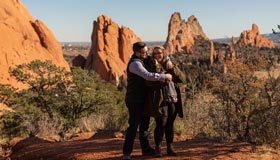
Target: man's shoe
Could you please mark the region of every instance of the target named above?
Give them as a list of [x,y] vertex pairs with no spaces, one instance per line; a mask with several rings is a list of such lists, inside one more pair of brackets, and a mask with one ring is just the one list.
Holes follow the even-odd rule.
[[142,151],[142,155],[145,156],[155,155],[155,149],[151,148],[153,147],[149,147],[143,150]]
[[170,156],[177,156],[177,153],[174,151],[173,146],[171,143],[168,143],[167,146],[167,155]]
[[124,155],[122,159],[123,160],[131,160],[132,159],[130,155]]
[[155,148],[155,157],[159,158],[162,157],[161,146],[159,145],[158,144]]

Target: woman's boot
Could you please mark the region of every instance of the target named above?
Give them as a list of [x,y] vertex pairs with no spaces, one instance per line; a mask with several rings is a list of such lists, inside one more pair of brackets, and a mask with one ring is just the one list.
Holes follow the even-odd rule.
[[172,156],[177,156],[176,151],[175,153],[173,147],[172,143],[167,143],[167,155]]
[[155,156],[158,157],[162,157],[161,146],[160,145],[156,145],[155,148]]

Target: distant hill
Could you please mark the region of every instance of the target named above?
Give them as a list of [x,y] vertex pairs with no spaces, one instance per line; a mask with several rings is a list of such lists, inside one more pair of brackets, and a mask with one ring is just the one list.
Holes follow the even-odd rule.
[[280,47],[280,33],[275,34],[269,33],[271,34],[263,34],[263,36],[265,36],[270,39],[273,40],[273,41],[275,45],[276,46]]
[[[91,42],[60,42],[63,48],[76,47],[90,48],[91,46]],[[148,46],[152,48],[153,47],[160,45],[162,45],[166,42],[162,41],[148,41],[150,42],[145,42]]]
[[60,43],[63,48],[76,47],[90,48],[91,46],[91,42],[60,42]]
[[151,41],[147,42],[144,43],[146,43],[148,47],[152,48],[156,46],[157,46],[161,45],[160,46],[164,45],[165,42],[163,41]]

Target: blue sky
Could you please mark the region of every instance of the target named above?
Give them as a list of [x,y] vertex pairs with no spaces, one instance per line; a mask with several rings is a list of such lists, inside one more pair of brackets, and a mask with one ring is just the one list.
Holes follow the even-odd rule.
[[192,14],[197,18],[205,33],[210,39],[230,37],[235,36],[239,36],[242,31],[251,29],[253,23],[257,24],[261,34],[266,33],[271,33],[272,27],[278,32],[277,24],[280,24],[280,0],[143,0],[139,1],[131,0],[20,0],[29,11],[34,18],[41,20],[49,27],[59,41],[64,42],[90,42],[93,21],[97,20],[97,16],[104,15],[109,17],[120,26],[125,26],[129,28],[144,41],[165,41],[167,37],[168,25],[171,15],[175,12],[180,12],[181,18],[187,20]]

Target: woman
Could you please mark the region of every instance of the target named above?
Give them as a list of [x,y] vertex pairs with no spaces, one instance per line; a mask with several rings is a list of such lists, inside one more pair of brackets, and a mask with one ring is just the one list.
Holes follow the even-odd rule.
[[168,81],[164,83],[160,82],[154,83],[156,82],[146,82],[148,89],[146,111],[151,116],[155,117],[156,125],[154,132],[154,137],[156,148],[155,146],[156,157],[162,157],[161,148],[162,143],[164,135],[165,134],[166,141],[167,145],[167,155],[171,156],[175,156],[177,155],[172,146],[174,135],[174,122],[176,118],[177,114],[182,118],[183,116],[181,96],[179,88],[176,83],[182,83],[184,79],[184,75],[180,71],[175,65],[172,69],[166,69],[166,65],[164,61],[167,55],[162,47],[154,47],[152,54],[153,59],[147,62],[146,66],[147,70],[151,72],[164,73],[170,73],[172,76],[172,81]]

